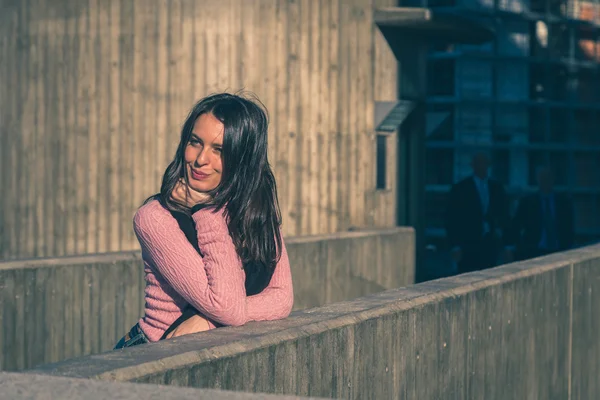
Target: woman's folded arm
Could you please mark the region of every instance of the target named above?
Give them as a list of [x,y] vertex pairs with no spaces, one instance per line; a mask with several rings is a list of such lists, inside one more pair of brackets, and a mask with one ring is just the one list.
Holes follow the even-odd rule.
[[245,324],[248,320],[244,281],[245,275],[221,214],[205,208],[193,215],[198,231],[199,245],[205,254],[202,258],[189,242],[170,213],[157,201],[152,201],[139,209],[134,218],[134,229],[142,248],[143,256],[187,302],[210,319],[225,325],[237,326]]

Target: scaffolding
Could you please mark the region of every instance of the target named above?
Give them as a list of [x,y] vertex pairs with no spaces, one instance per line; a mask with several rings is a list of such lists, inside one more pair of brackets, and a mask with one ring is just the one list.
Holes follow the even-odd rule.
[[[430,129],[427,142],[426,203],[426,235],[432,244],[444,238],[443,219],[446,195],[451,184],[470,174],[469,160],[474,151],[489,149],[493,162],[492,175],[503,182],[513,200],[535,189],[535,167],[548,163],[555,167],[557,190],[571,193],[574,202],[578,243],[585,243],[600,239],[600,132],[598,128],[600,120],[600,1],[512,0],[430,0],[427,6],[436,9],[445,9],[476,18],[495,29],[495,41],[482,45],[435,46],[429,55],[427,111],[429,124],[436,124],[436,129]],[[442,114],[447,116],[441,124],[438,116]]]

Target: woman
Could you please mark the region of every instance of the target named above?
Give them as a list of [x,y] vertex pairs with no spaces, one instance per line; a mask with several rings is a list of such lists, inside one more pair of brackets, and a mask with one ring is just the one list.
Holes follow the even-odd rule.
[[[169,327],[182,315],[182,311],[190,304],[199,314],[187,328],[179,327],[179,334],[215,328],[218,324],[238,326],[250,321],[282,319],[289,315],[293,304],[293,294],[289,261],[280,231],[280,218],[275,180],[267,159],[267,116],[257,102],[232,94],[218,94],[204,98],[195,105],[184,124],[175,157],[165,171],[160,192],[146,201],[134,216],[134,229],[142,248],[142,255],[145,266],[145,315],[115,347],[120,348],[160,340]],[[197,249],[188,241],[175,216],[182,214],[191,215],[197,232]]]

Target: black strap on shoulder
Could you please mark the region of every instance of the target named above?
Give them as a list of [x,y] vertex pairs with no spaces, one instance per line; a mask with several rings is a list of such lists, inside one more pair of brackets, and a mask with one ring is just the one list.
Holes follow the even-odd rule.
[[[191,216],[182,212],[170,210],[171,214],[177,221],[180,228],[183,232],[190,243],[202,257],[202,253],[199,247],[197,237],[197,233],[194,222]],[[195,308],[188,304],[181,315],[164,333],[160,340],[164,340],[168,334],[169,334],[182,323],[194,315],[198,314],[198,312]]]
[[197,233],[194,222],[191,216],[183,212],[175,211],[170,210],[171,215],[176,219],[180,228],[183,232],[190,243],[196,250],[201,256],[203,256],[198,244]]

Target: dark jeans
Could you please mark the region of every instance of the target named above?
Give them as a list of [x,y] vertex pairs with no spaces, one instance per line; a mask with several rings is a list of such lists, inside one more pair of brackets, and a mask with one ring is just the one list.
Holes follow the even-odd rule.
[[115,350],[123,348],[135,346],[141,344],[148,343],[149,341],[144,333],[139,326],[139,324],[135,324],[131,329],[124,337],[120,339],[114,349]]

